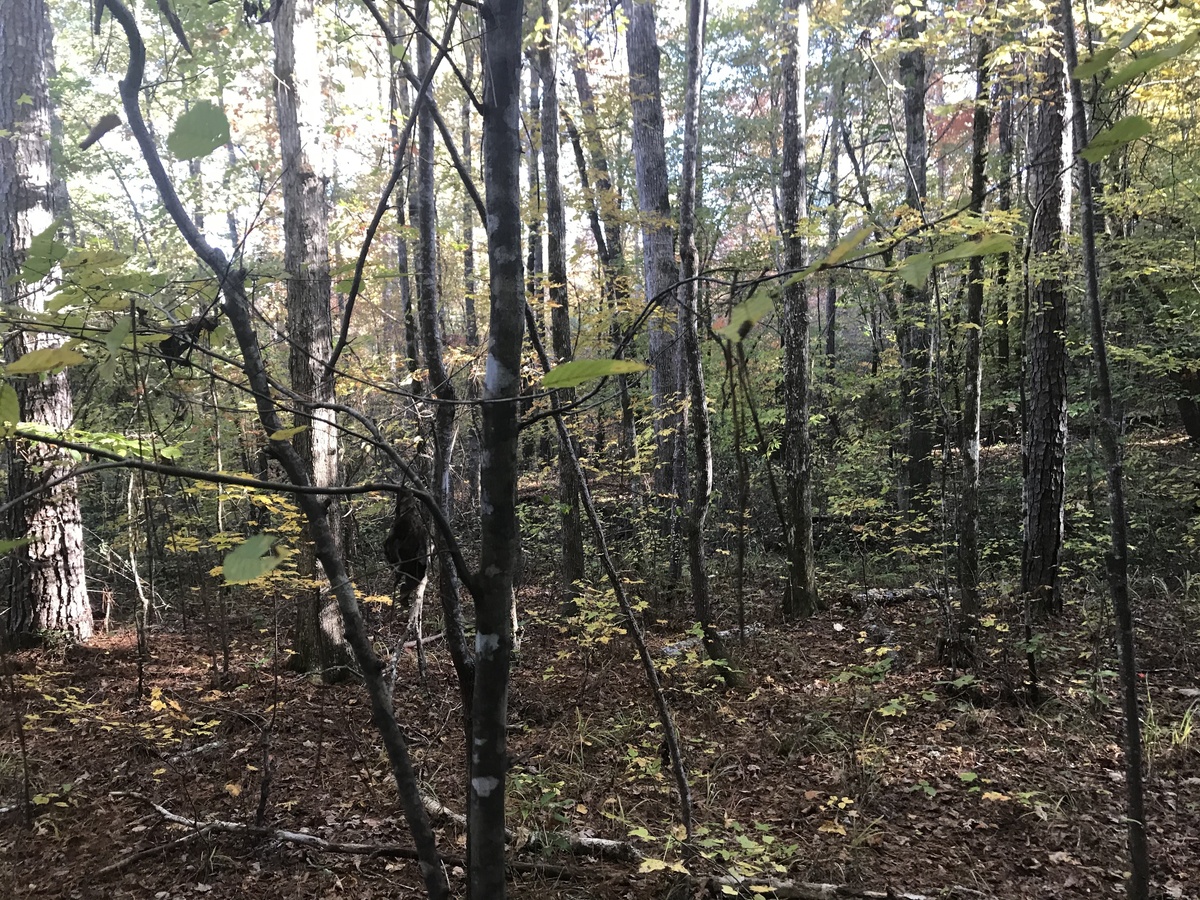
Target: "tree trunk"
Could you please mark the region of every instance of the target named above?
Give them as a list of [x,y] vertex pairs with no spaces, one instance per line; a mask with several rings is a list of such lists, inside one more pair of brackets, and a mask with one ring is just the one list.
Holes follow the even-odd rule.
[[[1011,386],[1010,360],[1010,331],[1013,314],[1010,282],[1013,254],[1009,252],[1001,255],[998,264],[994,294],[996,298],[997,363],[1000,386],[1006,389]],[[1000,102],[998,132],[999,178],[997,208],[1001,213],[1008,213],[1012,205],[1014,170],[1014,100],[1006,94]]]
[[[960,592],[960,618],[955,643],[969,656],[979,612],[979,478],[981,407],[984,277],[982,256],[970,258],[964,310],[964,370],[965,376],[962,430],[962,491],[958,562],[958,576]],[[973,121],[970,210],[978,216],[982,213],[986,187],[987,140],[990,129],[987,88],[986,66],[989,43],[985,34],[978,38],[976,69],[977,85]]]
[[[464,190],[461,208],[463,254],[462,258],[466,341],[469,349],[474,353],[479,344],[478,321],[476,306],[477,282],[475,268],[475,226],[478,214],[469,192]],[[478,407],[472,406],[471,420],[466,439],[465,466],[470,502],[477,503],[479,493],[479,465],[480,461]],[[471,98],[464,93],[461,106],[461,155],[464,169],[471,174],[473,152],[472,109]],[[476,66],[475,40],[465,16],[462,21],[464,60],[464,72],[468,80],[473,79]],[[468,379],[468,393],[471,400],[478,400],[478,381],[473,377]]]
[[674,287],[678,274],[665,154],[663,114],[659,70],[660,50],[657,42],[654,3],[623,0],[628,23],[626,34],[633,126],[633,147],[643,246],[643,261],[646,301],[657,300],[659,313],[652,318],[649,337],[652,372],[652,404],[656,415],[655,489],[667,508],[667,528],[671,543],[672,572],[679,572],[678,539],[680,486],[686,473],[679,471],[677,448],[685,446],[679,409],[681,387],[679,349],[671,334],[678,316]]
[[[785,480],[787,484],[787,523],[789,573],[783,608],[788,619],[809,617],[819,608],[815,574],[812,517],[812,458],[809,421],[811,363],[809,339],[810,315],[804,282],[788,283],[784,289],[784,306]],[[807,175],[805,91],[809,35],[809,12],[807,0],[787,0],[785,7],[785,52],[783,60],[783,142],[781,180],[784,268],[793,272],[805,267],[806,246],[801,231],[807,215]]]
[[[287,325],[291,387],[297,398],[312,398],[312,406],[296,399],[295,425],[306,427],[294,439],[295,448],[307,465],[314,486],[336,486],[338,479],[338,442],[333,413],[317,404],[334,402],[333,376],[324,365],[332,347],[331,290],[328,245],[323,99],[321,88],[322,70],[313,0],[281,0],[274,19],[276,99],[281,150],[284,203],[285,263],[287,274]],[[335,599],[325,590],[315,587],[302,589],[298,602],[293,664],[302,671],[319,672],[327,681],[342,678],[351,659]],[[312,548],[311,534],[306,536],[297,567],[302,578],[322,580]],[[340,547],[339,505],[331,499],[329,513],[333,537]]]
[[[548,294],[551,307],[551,335],[555,356],[560,364],[573,358],[566,255],[567,233],[559,163],[560,152],[559,105],[557,81],[558,67],[558,0],[542,0],[542,16],[547,26],[537,47],[542,86],[541,131],[547,223]],[[584,562],[579,491],[573,468],[566,459],[569,449],[560,445],[559,458],[560,547],[561,553],[560,600],[570,609],[577,592],[576,584],[584,576]],[[573,388],[559,391],[560,403],[571,403],[575,396]]]
[[472,759],[468,814],[470,835],[469,895],[480,900],[503,900],[506,895],[504,815],[506,774],[509,764],[506,746],[507,700],[512,639],[509,614],[514,569],[520,545],[516,507],[518,412],[525,302],[520,242],[521,228],[519,102],[523,3],[519,0],[496,0],[488,5],[489,27],[484,30],[484,157],[488,235],[490,306],[487,375],[484,387],[480,521],[481,547],[476,593],[477,633],[477,677],[474,685]]
[[[915,287],[905,282],[902,288],[897,334],[902,366],[902,407],[907,423],[907,464],[901,479],[900,507],[903,511],[928,509],[927,493],[932,483],[935,434],[933,415],[933,387],[930,352],[931,348],[930,293],[927,283]],[[913,214],[923,217],[927,192],[928,140],[926,122],[926,93],[928,89],[928,74],[923,39],[925,23],[910,6],[901,23],[901,39],[913,43],[900,57],[900,79],[904,89],[905,130],[906,204]]]
[[[1031,289],[1027,330],[1027,373],[1028,421],[1024,444],[1025,472],[1023,495],[1024,515],[1021,589],[1042,615],[1053,615],[1061,610],[1060,554],[1063,541],[1067,408],[1066,297],[1061,277],[1064,247],[1062,223],[1063,177],[1061,162],[1064,137],[1063,66],[1057,47],[1045,50],[1041,62],[1041,95],[1033,106],[1028,174],[1029,196],[1032,204],[1030,234]],[[1055,30],[1061,34],[1060,12],[1053,12]]]
[[[1100,411],[1099,430],[1108,475],[1111,549],[1108,561],[1108,582],[1117,624],[1117,639],[1121,672],[1127,802],[1126,826],[1131,875],[1127,883],[1127,897],[1131,900],[1148,900],[1150,893],[1150,869],[1143,792],[1142,747],[1134,628],[1128,578],[1129,547],[1119,423],[1115,412],[1099,290],[1099,267],[1096,244],[1097,227],[1093,194],[1093,168],[1080,154],[1090,137],[1080,81],[1071,77],[1070,90],[1074,120],[1071,131],[1080,191],[1081,230],[1086,297]],[[1078,62],[1071,0],[1061,0],[1061,14],[1064,60],[1068,72],[1074,72]]]
[[[43,311],[58,282],[57,266],[45,272],[21,274],[32,239],[50,229],[68,210],[58,208],[65,193],[53,170],[50,140],[53,114],[48,84],[54,72],[51,24],[46,0],[6,0],[0,6],[0,133],[7,135],[0,142],[0,302],[35,314]],[[10,452],[9,497],[35,492],[9,511],[9,536],[29,539],[29,543],[13,551],[8,562],[8,594],[1,634],[13,643],[33,643],[43,632],[56,632],[75,642],[92,637],[93,619],[85,581],[83,528],[76,484],[71,479],[49,486],[68,471],[71,463],[58,451],[44,444],[18,444]],[[73,400],[66,373],[24,379],[18,388],[22,421],[59,431],[69,427],[73,419]],[[5,358],[10,361],[33,350],[54,347],[61,341],[41,331],[13,330],[5,340]]]

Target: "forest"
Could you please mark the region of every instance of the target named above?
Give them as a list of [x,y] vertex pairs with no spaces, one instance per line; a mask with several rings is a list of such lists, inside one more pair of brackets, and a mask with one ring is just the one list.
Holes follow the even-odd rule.
[[1200,80],[1200,10],[1188,0],[611,0],[0,0],[0,825],[0,896],[52,898],[717,898],[1200,898],[1200,147],[1193,158]]

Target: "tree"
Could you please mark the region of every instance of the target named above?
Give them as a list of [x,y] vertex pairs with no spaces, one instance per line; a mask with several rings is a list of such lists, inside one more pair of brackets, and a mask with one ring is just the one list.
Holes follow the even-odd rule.
[[[815,578],[812,513],[812,453],[809,429],[809,404],[811,365],[808,298],[803,281],[786,281],[784,291],[784,350],[785,480],[787,484],[788,586],[784,601],[784,614],[789,618],[809,617],[820,607]],[[785,5],[783,75],[783,150],[781,180],[784,269],[796,273],[805,266],[806,245],[801,230],[807,215],[807,173],[805,95],[809,29],[807,0],[789,0]]]
[[[338,484],[339,451],[335,417],[328,405],[334,402],[334,377],[326,362],[332,349],[331,282],[328,248],[328,215],[321,55],[313,0],[280,0],[273,19],[275,58],[275,93],[281,151],[290,379],[296,411],[296,450],[309,466],[312,484],[323,487]],[[343,677],[350,658],[336,601],[321,585],[310,543],[306,542],[299,566],[301,574],[315,580],[312,588],[304,590],[298,601],[295,641],[295,665],[302,671],[319,672],[327,681]],[[329,498],[333,538],[341,544],[339,505],[336,498]]]
[[[1026,332],[1026,422],[1024,446],[1023,531],[1021,591],[1043,616],[1060,612],[1062,584],[1059,563],[1063,538],[1066,466],[1067,407],[1066,295],[1062,278],[1064,196],[1062,157],[1064,138],[1064,74],[1059,48],[1050,46],[1042,52],[1039,71],[1040,94],[1032,109],[1027,191],[1031,203],[1029,235],[1030,247],[1030,290]],[[1050,10],[1055,33],[1062,34],[1061,9]]]
[[[42,313],[58,281],[57,255],[51,244],[58,218],[66,214],[56,182],[50,139],[53,115],[49,86],[54,70],[51,24],[46,0],[9,0],[0,7],[0,147],[0,301],[34,314]],[[9,560],[3,635],[15,642],[29,642],[48,630],[64,634],[71,640],[85,640],[92,635],[93,621],[85,577],[83,529],[76,483],[65,475],[69,464],[60,451],[43,443],[16,445],[11,452],[8,489],[12,505],[8,525],[11,537],[29,542],[17,548]],[[74,403],[67,375],[61,371],[33,373],[18,385],[20,420],[60,432],[72,425]],[[5,356],[9,363],[33,351],[48,351],[60,345],[61,339],[42,330],[11,331],[5,341]]]

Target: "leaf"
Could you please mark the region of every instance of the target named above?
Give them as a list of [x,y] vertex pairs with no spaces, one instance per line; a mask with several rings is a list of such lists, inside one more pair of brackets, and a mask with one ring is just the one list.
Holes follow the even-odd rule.
[[846,828],[836,821],[826,821],[818,828],[818,832],[842,835],[846,835]]
[[1153,130],[1151,124],[1142,116],[1132,115],[1123,118],[1107,129],[1100,131],[1079,154],[1090,163],[1095,164],[1120,148],[1148,134]]
[[62,219],[56,219],[50,226],[32,238],[19,278],[21,282],[28,284],[40,281],[45,278],[53,271],[54,267],[66,257],[68,252],[64,245],[55,240],[55,236],[62,223]]
[[858,229],[840,242],[823,258],[817,262],[816,266],[820,269],[830,268],[837,265],[847,258],[851,252],[859,247],[873,232],[873,226],[865,226]]
[[4,555],[30,543],[32,538],[22,538],[13,540],[0,540],[0,556]]
[[572,361],[556,366],[542,377],[542,385],[547,388],[567,388],[574,387],[587,381],[610,376],[644,371],[648,368],[646,364],[635,360],[613,359],[584,359]]
[[251,582],[273,570],[282,561],[282,557],[273,554],[267,555],[277,541],[277,537],[265,534],[258,534],[248,538],[224,557],[222,568],[224,579],[227,584],[242,584]]
[[982,799],[986,801],[994,801],[992,802],[1010,800],[1009,796],[1000,792],[994,791],[986,791],[981,796]]
[[20,421],[20,407],[19,398],[15,389],[6,382],[0,385],[0,438],[11,437]]
[[970,783],[976,781],[978,777],[977,773],[967,771],[959,772],[958,776],[960,780],[966,783]]
[[239,796],[242,791],[241,785],[232,782],[225,785],[225,791],[235,798]]
[[915,288],[920,287],[926,283],[932,271],[933,265],[933,255],[927,252],[922,252],[907,257],[898,267],[897,272],[905,283]]
[[672,871],[684,874],[689,874],[688,870],[679,862],[670,862],[663,860],[650,858],[643,861],[639,868],[639,874],[643,874],[660,871]]
[[1081,82],[1100,73],[1120,51],[1120,47],[1109,47],[1097,51],[1088,59],[1078,65],[1073,73],[1073,78]]
[[307,424],[293,427],[281,429],[273,433],[269,436],[269,440],[276,441],[280,441],[287,440],[296,435],[308,429]]
[[228,120],[224,112],[212,101],[203,100],[197,102],[178,119],[167,141],[167,147],[174,156],[182,161],[205,157],[231,140]]
[[937,254],[933,259],[934,264],[939,264],[955,260],[979,256],[999,254],[1011,251],[1013,244],[1011,235],[1000,233],[991,233],[967,240],[944,252]]
[[1119,70],[1104,83],[1104,89],[1111,89],[1126,83],[1181,55],[1191,49],[1200,39],[1200,30],[1195,30],[1180,41],[1154,52],[1148,53],[1129,62]]
[[110,355],[115,356],[121,348],[126,338],[131,333],[133,322],[132,316],[124,316],[117,319],[105,340],[105,345]]
[[756,292],[745,301],[737,306],[731,311],[729,323],[716,332],[731,342],[737,343],[743,340],[754,326],[774,309],[774,302],[771,296],[765,292]]
[[87,358],[77,351],[63,347],[54,348],[40,348],[25,354],[7,366],[6,370],[9,375],[24,374],[37,374],[51,371],[59,368],[76,365],[87,362]]

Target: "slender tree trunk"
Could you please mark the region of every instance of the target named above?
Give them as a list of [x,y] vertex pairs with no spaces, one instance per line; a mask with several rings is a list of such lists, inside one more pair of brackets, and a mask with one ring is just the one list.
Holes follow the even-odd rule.
[[[931,298],[928,283],[916,287],[905,282],[902,288],[897,333],[902,365],[902,405],[907,424],[907,463],[902,480],[900,507],[904,510],[928,508],[927,493],[933,481],[933,450],[936,436],[933,414],[933,382],[931,372]],[[901,39],[914,43],[900,57],[900,79],[904,89],[906,205],[915,213],[924,213],[927,191],[928,142],[926,120],[926,95],[929,81],[923,39],[925,24],[910,7],[901,21]]]
[[[785,480],[787,484],[787,522],[789,573],[783,608],[785,616],[791,619],[809,617],[820,607],[815,575],[812,517],[812,452],[809,425],[811,363],[810,348],[810,315],[804,282],[788,283],[784,289]],[[785,7],[785,52],[783,62],[783,145],[781,179],[784,267],[789,271],[803,269],[807,250],[801,231],[807,216],[807,174],[805,93],[809,34],[809,12],[807,0],[787,0]]]
[[[1012,266],[1012,253],[1003,253],[998,260],[995,291],[996,305],[997,363],[1000,385],[1006,389],[1011,385],[1010,340],[1010,329],[1013,316],[1010,277]],[[999,181],[997,208],[1002,214],[1010,212],[1012,205],[1014,170],[1014,143],[1013,139],[1014,117],[1012,97],[1006,94],[1000,102],[998,127]]]
[[[1088,118],[1079,79],[1069,79],[1074,117],[1072,132],[1076,168],[1079,178],[1082,247],[1091,342],[1096,370],[1100,418],[1098,423],[1108,476],[1111,550],[1108,560],[1108,581],[1117,627],[1117,640],[1121,669],[1127,802],[1127,838],[1131,875],[1127,883],[1128,900],[1148,900],[1150,893],[1150,871],[1143,789],[1142,750],[1134,628],[1128,578],[1129,551],[1119,424],[1114,404],[1099,290],[1099,268],[1096,244],[1096,213],[1093,192],[1093,168],[1080,154],[1089,139]],[[1061,9],[1064,61],[1068,73],[1077,67],[1075,30],[1070,0],[1061,0]]]
[[[0,4],[0,135],[0,227],[0,302],[33,314],[42,312],[58,284],[58,267],[22,274],[33,237],[48,231],[68,210],[60,207],[66,192],[54,173],[50,140],[54,115],[48,86],[54,72],[51,24],[46,0],[6,0]],[[7,525],[11,537],[29,539],[29,543],[14,550],[8,561],[7,609],[0,627],[0,635],[13,643],[35,642],[43,632],[57,632],[74,641],[91,638],[94,624],[85,579],[82,519],[76,484],[70,479],[49,487],[68,470],[70,463],[59,451],[46,445],[21,443],[10,449],[9,496],[14,497],[43,488],[12,508]],[[23,380],[18,387],[21,420],[57,431],[68,428],[73,420],[73,400],[66,372]],[[10,331],[4,342],[5,358],[10,361],[33,350],[53,347],[61,343],[50,334],[20,330]]]
[[[333,375],[324,366],[332,347],[331,288],[328,247],[323,97],[321,90],[322,70],[313,0],[281,0],[274,19],[276,99],[281,150],[284,202],[285,266],[287,270],[287,326],[291,388],[299,398],[310,398],[318,404],[334,401]],[[319,672],[328,681],[344,677],[351,655],[346,644],[336,601],[326,590],[316,587],[304,590],[298,601],[294,664],[303,671]],[[313,485],[334,486],[338,480],[338,443],[333,412],[299,401],[294,424],[304,427],[293,442],[309,469]],[[300,556],[299,570],[303,577],[320,578],[310,536]],[[341,546],[339,504],[330,499],[330,523],[335,542]]]
[[657,42],[654,3],[623,0],[625,13],[629,21],[626,32],[633,125],[633,146],[643,245],[643,265],[646,301],[659,300],[659,313],[652,318],[650,330],[650,357],[653,367],[652,402],[656,418],[655,489],[667,507],[667,528],[671,542],[671,562],[673,575],[679,568],[678,539],[680,486],[686,473],[679,471],[677,449],[685,446],[679,407],[681,388],[679,348],[672,334],[677,318],[677,304],[674,287],[679,271],[675,259],[675,239],[666,166],[662,101],[659,71],[660,50]]
[[[548,294],[551,307],[551,333],[554,352],[560,364],[573,358],[566,254],[567,236],[561,178],[559,169],[560,143],[558,84],[558,0],[542,0],[542,17],[547,26],[537,47],[542,87],[541,130],[547,221]],[[579,490],[573,468],[566,459],[569,448],[560,446],[559,457],[560,548],[561,552],[560,597],[563,603],[572,606],[577,592],[576,583],[584,577],[584,565]],[[570,403],[574,398],[575,390],[563,390],[559,392],[560,403]]]
[[[841,140],[845,110],[845,73],[840,68],[834,76],[833,93],[831,105],[831,122],[829,134],[829,168],[828,243],[830,250],[836,247],[839,240],[842,224],[841,201],[839,190],[839,175]],[[825,334],[826,379],[832,385],[836,363],[837,337],[837,274],[831,271],[826,285],[824,310]],[[830,403],[830,413],[834,436],[837,436],[836,411]]]
[[[479,343],[478,322],[476,307],[477,282],[475,268],[475,252],[474,243],[477,212],[468,191],[464,191],[461,209],[462,225],[465,325],[467,345],[474,352]],[[467,436],[466,459],[467,479],[471,503],[477,502],[479,493],[480,436],[477,406],[472,408],[471,421]],[[466,171],[471,173],[473,152],[472,107],[470,98],[464,94],[461,107],[461,157]],[[464,59],[464,73],[468,79],[472,79],[476,68],[475,37],[465,16],[462,20]],[[477,379],[469,378],[467,388],[470,399],[477,400],[479,392]]]
[[[1066,297],[1061,275],[1064,250],[1062,152],[1064,137],[1064,73],[1058,47],[1046,49],[1041,59],[1041,93],[1034,105],[1028,174],[1029,196],[1032,204],[1030,234],[1031,289],[1027,327],[1027,392],[1028,416],[1025,442],[1024,518],[1021,589],[1042,616],[1057,614],[1061,608],[1061,580],[1059,565],[1063,537],[1067,419]],[[1052,10],[1055,32],[1062,34],[1060,10]]]
[[522,20],[522,0],[496,0],[488,5],[490,24],[484,31],[484,149],[490,289],[489,352],[484,390],[480,520],[481,550],[476,599],[477,627],[476,647],[478,672],[475,684],[471,774],[468,815],[471,836],[469,886],[471,896],[480,900],[503,900],[506,895],[504,818],[506,773],[509,765],[506,746],[507,698],[512,640],[509,613],[514,570],[520,544],[516,507],[518,412],[525,302],[521,261],[520,162],[519,112]]
[[[962,487],[958,563],[958,576],[960,592],[960,618],[956,643],[969,657],[979,613],[979,478],[981,406],[984,281],[983,257],[970,258],[964,310],[964,370],[965,376],[962,431]],[[977,85],[973,118],[970,210],[978,216],[982,213],[986,187],[987,142],[990,129],[986,69],[989,42],[985,34],[978,38],[976,65]]]
[[707,9],[706,0],[688,0],[687,12],[686,82],[684,104],[684,138],[680,196],[680,240],[681,252],[679,300],[686,366],[685,376],[689,391],[690,421],[695,459],[695,477],[689,517],[685,527],[693,608],[696,619],[702,629],[703,641],[708,656],[720,667],[723,678],[731,686],[735,680],[724,643],[712,621],[711,602],[704,548],[704,538],[713,485],[713,468],[710,419],[698,329],[697,278],[699,270],[699,255],[695,238],[698,198],[697,181],[700,115],[699,107]]

